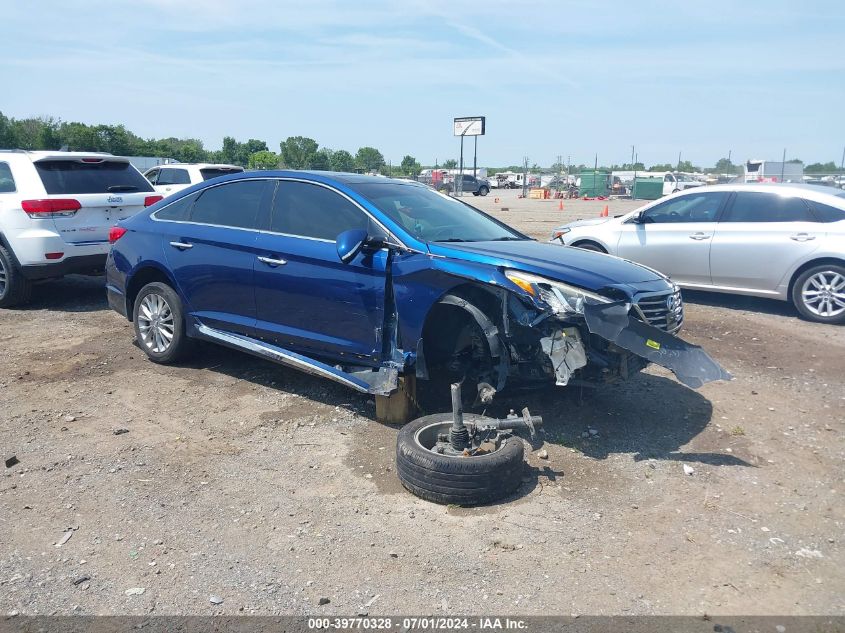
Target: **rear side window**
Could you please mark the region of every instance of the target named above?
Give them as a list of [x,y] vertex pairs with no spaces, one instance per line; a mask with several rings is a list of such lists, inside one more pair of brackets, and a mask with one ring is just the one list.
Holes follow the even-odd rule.
[[190,177],[188,171],[184,169],[166,168],[168,169],[161,169],[156,182],[157,185],[169,185],[190,184]]
[[157,177],[158,177],[159,171],[158,169],[153,169],[145,174],[145,177],[150,183],[155,185]]
[[816,202],[812,202],[811,204],[816,215],[820,221],[825,223],[834,222],[845,220],[845,210],[827,205]]
[[91,163],[81,162],[73,160],[42,160],[34,163],[37,171],[48,194],[89,194],[123,192],[150,192],[154,191],[150,183],[129,163],[105,160]]
[[199,170],[203,180],[207,180],[221,176],[238,173],[245,171],[241,168],[205,168]]
[[201,192],[193,206],[190,215],[190,221],[200,223],[239,228],[257,229],[258,215],[267,180],[250,180],[229,183],[207,189]]
[[0,162],[0,193],[11,193],[16,191],[15,183],[8,163]]
[[777,194],[757,192],[738,192],[730,208],[721,221],[726,222],[811,222],[815,220],[803,198],[782,196]]
[[290,181],[280,181],[275,198],[271,223],[271,231],[286,234],[334,241],[340,233],[352,229],[368,229],[369,217],[349,200],[337,193],[322,186],[306,183]]
[[179,199],[168,205],[155,213],[155,218],[160,220],[181,221],[187,220],[191,206],[197,197],[196,193]]

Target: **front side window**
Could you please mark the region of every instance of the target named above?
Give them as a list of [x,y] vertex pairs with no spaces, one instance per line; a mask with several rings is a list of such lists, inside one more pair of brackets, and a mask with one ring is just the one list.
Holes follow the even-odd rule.
[[409,234],[422,241],[441,242],[503,241],[528,239],[516,231],[469,205],[420,185],[385,182],[387,183],[363,183],[351,185],[356,191],[367,199],[393,221],[404,228]]
[[802,198],[779,195],[775,193],[753,192],[738,192],[729,210],[721,221],[726,222],[812,222],[814,219],[807,205]]
[[165,168],[160,171],[156,184],[161,185],[173,185],[190,184],[190,177],[186,169]]
[[263,180],[249,180],[230,183],[206,189],[200,193],[190,212],[190,221],[199,223],[238,228],[257,229],[258,214],[267,181]]
[[8,163],[0,162],[0,193],[12,193],[16,191],[16,186]]
[[274,232],[317,239],[335,240],[340,233],[352,229],[369,229],[369,218],[360,208],[343,196],[325,187],[315,184],[293,181],[280,181],[274,201],[270,230]]
[[644,224],[659,223],[680,223],[703,222],[714,222],[719,209],[727,194],[723,192],[712,192],[706,193],[702,192],[671,199],[646,210],[641,217],[640,222]]

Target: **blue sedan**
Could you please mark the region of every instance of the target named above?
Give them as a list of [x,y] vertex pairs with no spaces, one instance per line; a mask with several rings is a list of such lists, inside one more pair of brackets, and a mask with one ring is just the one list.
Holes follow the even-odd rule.
[[485,401],[507,385],[536,386],[605,381],[629,377],[652,361],[672,369],[681,381],[693,387],[728,375],[700,349],[675,337],[684,320],[680,290],[660,272],[616,257],[535,241],[465,203],[417,183],[368,176],[320,172],[270,171],[235,174],[199,183],[114,226],[107,266],[107,290],[110,306],[133,322],[138,343],[153,362],[172,363],[186,355],[191,338],[211,341],[334,380],[364,393],[387,395],[396,391],[399,377],[411,375],[430,383],[464,381],[465,390]]

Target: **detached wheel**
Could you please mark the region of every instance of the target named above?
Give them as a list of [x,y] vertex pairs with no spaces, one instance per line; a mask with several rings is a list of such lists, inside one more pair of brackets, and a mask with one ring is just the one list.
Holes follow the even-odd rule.
[[[439,433],[447,433],[452,424],[452,413],[428,415],[411,422],[400,430],[397,440],[397,473],[403,486],[414,495],[435,503],[467,506],[489,503],[513,493],[521,483],[524,458],[523,440],[515,436],[505,439],[496,450],[475,456],[451,456],[437,453],[430,449],[436,445]],[[472,423],[483,420],[482,415],[464,414],[464,423]]]
[[15,265],[13,258],[6,248],[0,245],[0,308],[7,308],[26,303],[30,300],[32,284],[29,280],[23,277],[20,271]]
[[153,282],[143,287],[136,297],[133,312],[133,319],[136,336],[139,344],[150,360],[157,363],[166,364],[175,362],[182,358],[188,350],[189,341],[186,337],[182,305],[178,295],[170,286],[159,282]]
[[845,323],[845,267],[835,264],[823,264],[804,271],[796,280],[792,289],[792,302],[801,315],[809,320],[823,323],[840,324]]

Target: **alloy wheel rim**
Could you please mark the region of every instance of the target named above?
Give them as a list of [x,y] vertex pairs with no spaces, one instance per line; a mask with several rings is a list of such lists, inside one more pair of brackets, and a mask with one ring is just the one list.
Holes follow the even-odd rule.
[[155,353],[165,353],[171,345],[175,330],[173,314],[171,308],[165,298],[155,293],[144,296],[140,304],[137,317],[141,341],[145,348]]
[[808,278],[802,286],[801,293],[803,304],[813,314],[823,317],[835,317],[845,313],[845,276],[835,271],[830,270],[820,272]]
[[0,258],[0,297],[5,296],[7,287],[8,280],[8,276],[6,268],[4,262],[2,258]]

